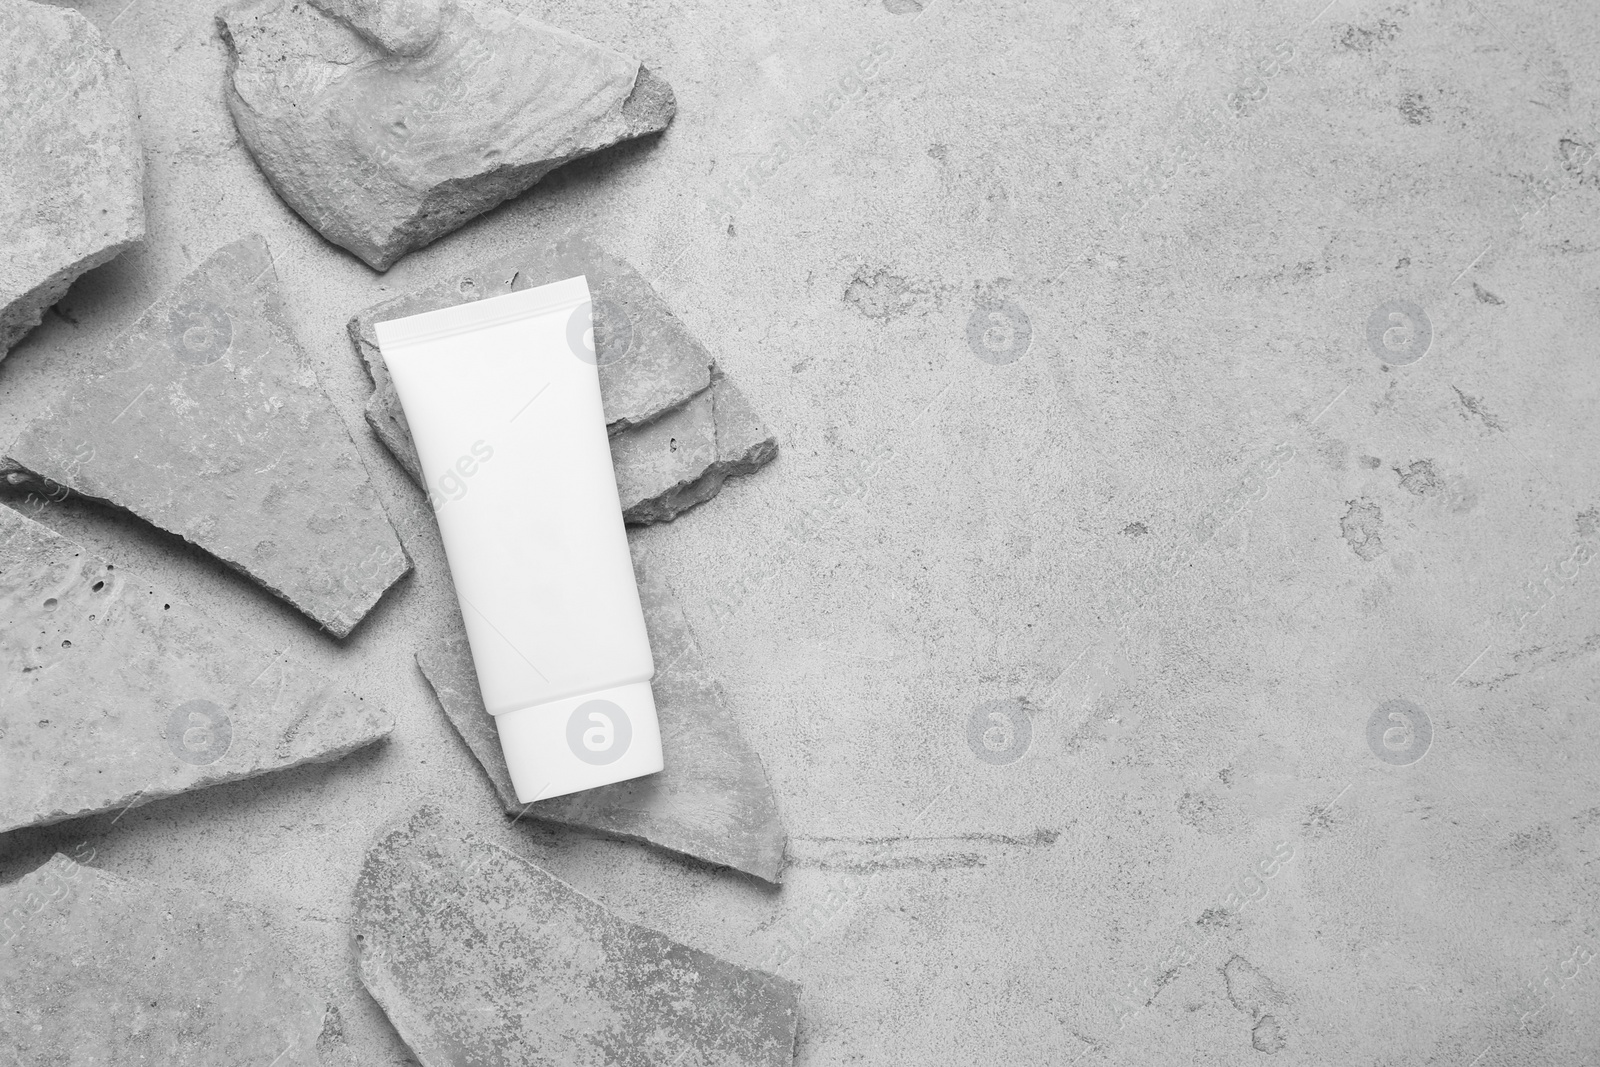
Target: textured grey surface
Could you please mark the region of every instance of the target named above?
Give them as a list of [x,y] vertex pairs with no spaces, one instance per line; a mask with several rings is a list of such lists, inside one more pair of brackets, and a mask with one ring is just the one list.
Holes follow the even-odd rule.
[[0,4],[0,125],[5,147],[0,152],[0,231],[4,242],[0,262],[0,361],[84,272],[105,263],[143,238],[145,230],[143,191],[144,157],[136,126],[138,109],[134,83],[120,57],[90,21],[70,10],[24,0],[7,0]]
[[353,948],[361,977],[423,1067],[500,1063],[630,1067],[683,1062],[716,1067],[785,1067],[792,1062],[800,991],[791,981],[750,971],[618,917],[538,866],[478,837],[426,807],[385,829],[366,857],[354,893]]
[[0,779],[0,831],[129,807],[181,793],[310,763],[335,760],[389,735],[394,717],[259,641],[247,628],[210,618],[7,506],[0,505],[0,735],[5,773]]
[[326,9],[292,0],[248,0],[218,14],[234,58],[225,95],[241,136],[266,176],[288,204],[326,237],[380,270],[532,186],[559,165],[631,138],[664,130],[675,112],[671,88],[637,61],[600,44],[479,0],[454,0],[433,10],[412,1],[389,10],[371,3],[329,3]]
[[[304,970],[341,1010],[323,1061],[395,1067],[405,1050],[349,975],[347,893],[375,827],[427,796],[621,915],[746,966],[773,967],[805,987],[797,1063],[1361,1064],[1592,1066],[1600,1040],[1596,864],[1600,737],[1596,703],[1600,415],[1593,347],[1600,316],[1600,170],[1586,153],[1600,109],[1600,12],[1592,2],[1220,3],[1123,6],[1011,2],[748,7],[710,0],[551,3],[543,19],[640,57],[678,90],[681,115],[656,145],[581,162],[376,277],[285,210],[233,136],[209,4],[83,0],[81,8],[123,52],[142,94],[152,239],[81,281],[0,366],[0,441],[45,408],[54,385],[212,249],[254,229],[267,233],[308,347],[419,569],[341,644],[204,558],[70,501],[46,516],[81,542],[328,668],[400,718],[393,740],[332,767],[293,770],[108,817],[0,838],[0,874],[10,878],[89,837],[110,871],[250,893],[317,961]],[[360,424],[370,385],[343,331],[360,309],[575,228],[635,263],[774,429],[783,459],[674,521],[631,532],[636,555],[670,582],[780,801],[791,838],[782,890],[697,870],[648,848],[510,821],[430,696],[412,655],[451,632],[449,580],[427,503]],[[1369,319],[1397,299],[1422,307],[1433,327],[1426,356],[1395,366],[1369,345]],[[1256,1001],[1231,1003],[1225,971],[1237,955],[1281,993],[1281,1052],[1255,1052]],[[989,719],[968,744],[973,711],[1024,699],[1034,718],[1021,753]],[[1407,765],[1405,725],[1369,720],[1396,699],[1431,716],[1432,746]],[[1400,482],[1422,460],[1443,486],[1417,495]],[[1260,889],[1280,841],[1294,851]],[[1264,77],[1285,38],[1293,59]]]
[[61,855],[0,890],[0,1042],[15,1063],[36,1067],[208,1067],[255,1064],[277,1067],[319,1067],[316,1044],[324,1024],[324,1004],[293,969],[290,955],[251,910],[209,891],[160,885],[117,876],[92,866],[92,848]]
[[659,579],[640,573],[640,597],[656,670],[652,685],[660,726],[665,769],[655,774],[530,805],[517,802],[493,717],[484,709],[465,631],[419,652],[416,659],[447,717],[471,750],[508,813],[642,841],[715,864],[733,867],[774,883],[780,880],[786,836],[777,803],[759,756],[746,741],[720,687],[706,669],[700,649],[672,591]]
[[6,450],[6,458],[49,489],[56,486],[120,507],[203,548],[294,605],[336,637],[345,637],[411,566],[350,438],[293,332],[266,241],[253,235],[219,249],[69,381],[61,397]]

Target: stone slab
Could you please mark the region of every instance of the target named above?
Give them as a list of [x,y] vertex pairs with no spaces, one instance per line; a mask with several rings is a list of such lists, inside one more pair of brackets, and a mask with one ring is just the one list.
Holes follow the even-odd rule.
[[0,2],[0,130],[5,130],[5,150],[0,153],[0,360],[32,328],[80,275],[111,260],[144,238],[143,155],[137,128],[138,108],[133,81],[119,56],[85,17],[70,9],[22,0]]
[[420,487],[425,481],[404,414],[376,341],[374,323],[495,296],[582,274],[587,276],[594,296],[595,344],[613,458],[625,520],[636,525],[665,521],[716,494],[728,476],[752,472],[776,456],[777,444],[747,401],[714,366],[711,357],[633,266],[580,236],[525,250],[368,309],[352,319],[347,329],[375,385],[365,413],[372,429]]
[[[661,728],[665,769],[657,774],[537,803],[526,811],[529,817],[644,842],[746,872],[773,883],[779,882],[787,838],[777,803],[759,756],[747,743],[718,684],[706,671],[696,639],[675,597],[663,581],[642,573],[640,595],[657,672],[653,686]],[[521,815],[527,807],[518,802],[505,763],[493,717],[484,709],[465,632],[460,630],[453,638],[416,656],[445,713],[487,774],[507,812]]]
[[585,274],[593,297],[594,338],[605,418],[613,436],[680,406],[711,384],[712,356],[671,311],[649,283],[631,264],[582,236],[571,236],[556,242],[529,247],[424,288],[382,302],[353,317],[346,328],[376,387],[367,405],[367,417],[375,432],[420,486],[424,479],[402,408],[378,345],[373,324],[518,291]]
[[785,979],[736,965],[621,918],[539,867],[444,820],[437,811],[425,808],[385,829],[366,857],[354,892],[354,945],[360,977],[423,1067],[468,1064],[560,1064],[576,1067],[682,1064],[698,1067],[785,1067],[792,1063],[800,988]]
[[26,429],[8,453],[9,462],[42,480],[127,510],[199,546],[298,608],[336,637],[345,637],[412,566],[382,507],[346,426],[324,392],[290,325],[268,247],[258,235],[229,244],[210,257],[104,350],[85,362],[61,397]]
[[675,111],[675,98],[665,82],[634,59],[581,37],[476,0],[437,5],[409,2],[399,17],[384,18],[378,4],[326,0],[325,9],[286,0],[253,0],[224,9],[218,16],[231,57],[225,97],[244,143],[278,194],[323,236],[380,270],[502,202],[523,193],[557,166],[608,146],[666,128]]
[[709,387],[683,405],[651,423],[612,439],[613,468],[625,522],[638,525],[673,517],[681,509],[671,506],[682,490],[717,463],[717,433],[714,391]]
[[613,462],[625,521],[636,526],[670,521],[682,512],[716,495],[728,477],[751,473],[772,460],[777,454],[777,441],[732,382],[719,374],[712,386],[684,406],[612,440]]
[[317,1067],[321,1062],[315,1046],[323,1021],[323,1004],[290,967],[287,955],[254,914],[211,893],[123,878],[87,865],[92,853],[73,859],[61,853],[0,892],[0,1044],[14,1062],[32,1067],[210,1067],[251,1064],[267,1067]]
[[10,508],[0,507],[0,759],[0,832],[122,808],[205,787],[309,763],[330,761],[389,735],[394,721],[330,679],[278,655],[235,625],[206,616]]

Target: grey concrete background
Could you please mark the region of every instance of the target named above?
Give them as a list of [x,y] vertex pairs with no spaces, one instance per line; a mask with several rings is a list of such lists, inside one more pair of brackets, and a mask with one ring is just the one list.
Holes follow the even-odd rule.
[[[344,644],[175,540],[81,506],[52,506],[41,518],[109,557],[345,676],[400,720],[391,743],[342,761],[0,840],[0,877],[10,879],[87,839],[108,871],[213,892],[268,916],[337,1010],[322,1038],[325,1064],[404,1064],[406,1052],[355,978],[346,927],[353,876],[377,825],[430,797],[626,916],[747,965],[768,965],[784,939],[800,947],[781,970],[806,988],[798,1063],[1600,1064],[1600,953],[1596,570],[1572,554],[1599,541],[1595,340],[1600,323],[1599,85],[1600,8],[1580,0],[1138,4],[954,0],[739,5],[703,0],[521,4],[530,14],[637,54],[675,86],[681,113],[662,141],[585,164],[378,275],[321,239],[277,200],[238,142],[221,98],[225,54],[205,2],[100,0],[79,5],[127,59],[141,91],[150,236],[144,248],[90,274],[0,368],[0,439],[10,440],[78,363],[215,248],[251,230],[268,236],[301,331],[418,568]],[[442,632],[451,591],[430,512],[360,418],[368,383],[342,327],[381,297],[575,227],[635,262],[774,426],[784,448],[776,464],[673,523],[634,535],[635,549],[672,583],[777,789],[794,842],[781,892],[639,848],[509,823],[412,665],[412,652]],[[759,162],[877,40],[891,49],[876,77],[723,218],[707,202],[736,171]],[[1388,369],[1366,341],[1368,316],[1394,298],[1423,307],[1434,333],[1424,360]],[[1366,739],[1372,712],[1399,698],[1427,712],[1432,747],[1409,767],[1384,762]],[[1009,764],[977,758],[967,720],[983,702],[1028,700],[1028,751]],[[977,359],[967,327],[1001,298],[1027,316],[1028,351],[1004,366]],[[1280,442],[1294,449],[1256,500],[1203,542],[1197,527]],[[1140,605],[1119,637],[1112,591],[1132,587]],[[1293,856],[1260,883],[1245,877],[1281,843]],[[1517,629],[1530,582],[1555,594]],[[1261,73],[1285,40],[1293,58]]]

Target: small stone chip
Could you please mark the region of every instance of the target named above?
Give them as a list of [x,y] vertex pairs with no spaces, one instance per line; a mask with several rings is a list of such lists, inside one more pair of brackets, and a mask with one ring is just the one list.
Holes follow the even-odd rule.
[[[759,756],[748,745],[717,683],[706,671],[696,639],[666,583],[644,574],[638,586],[657,672],[652,684],[660,723],[665,767],[660,773],[533,804],[528,816],[647,843],[747,872],[775,884],[779,881],[787,838],[777,804]],[[447,715],[486,772],[508,813],[523,813],[507,771],[494,720],[484,708],[465,631],[440,646],[418,653],[417,660]]]
[[0,130],[4,130],[5,148],[0,153],[0,360],[32,328],[80,275],[111,260],[144,238],[143,158],[136,125],[138,108],[132,79],[117,52],[106,44],[92,23],[74,10],[24,0],[0,3]]
[[325,393],[290,327],[266,241],[254,235],[232,243],[210,257],[88,364],[54,407],[30,425],[9,452],[9,462],[40,479],[119,507],[192,542],[296,606],[336,637],[345,637],[411,567],[342,419]]
[[354,893],[354,938],[358,974],[423,1067],[469,1064],[560,1064],[582,1067],[666,1065],[705,1067],[788,1067],[793,1059],[799,988],[788,980],[739,966],[622,919],[546,871],[445,821],[436,810],[425,808],[386,829],[366,856]]
[[380,4],[364,0],[323,0],[317,5],[284,0],[245,0],[218,15],[232,57],[225,95],[241,137],[279,196],[325,237],[379,270],[528,189],[559,165],[625,140],[664,130],[676,110],[668,84],[633,58],[560,29],[510,13],[485,0]]
[[112,1067],[211,1067],[247,1064],[276,1067],[319,1067],[315,1045],[324,1015],[321,1003],[289,966],[287,954],[258,917],[241,907],[195,891],[119,877],[57,853],[49,862],[0,891],[0,1047],[19,1064]]
[[10,508],[0,506],[0,741],[5,769],[0,776],[0,832],[123,808],[188,791],[309,763],[330,761],[389,735],[393,720],[322,677],[263,647],[235,627],[210,619]]

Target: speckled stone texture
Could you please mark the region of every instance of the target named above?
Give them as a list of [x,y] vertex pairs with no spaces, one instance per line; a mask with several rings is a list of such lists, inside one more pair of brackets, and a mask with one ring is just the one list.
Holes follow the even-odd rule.
[[290,957],[251,910],[206,890],[165,886],[124,878],[87,865],[94,852],[90,848],[73,857],[58,852],[48,863],[0,890],[0,1046],[15,1063],[35,1067],[321,1067],[315,1044],[324,1022],[323,1005],[293,970]]
[[673,94],[662,80],[624,54],[480,0],[455,0],[435,12],[415,2],[402,10],[408,17],[384,20],[377,4],[340,2],[324,5],[342,17],[290,0],[257,0],[224,9],[218,16],[233,57],[226,96],[241,137],[279,195],[322,235],[379,270],[527,189],[555,167],[615,143],[665,129],[676,110]]
[[360,976],[422,1066],[559,1063],[571,1067],[635,1067],[678,1063],[720,1067],[787,1067],[793,1060],[800,988],[785,979],[749,970],[625,920],[546,871],[424,808],[384,830],[364,861],[354,894],[353,942]]
[[124,509],[195,544],[291,603],[337,638],[346,636],[411,566],[343,423],[324,392],[290,325],[268,247],[261,237],[247,237],[217,251],[95,358],[80,363],[76,378],[48,412],[31,424],[8,452],[8,461],[34,477]]
[[585,274],[593,294],[594,342],[618,488],[625,521],[638,526],[667,520],[718,493],[728,476],[750,474],[776,457],[778,443],[743,396],[714,364],[710,355],[632,265],[579,235],[552,244],[531,248],[370,308],[351,320],[347,328],[375,386],[365,412],[374,432],[420,486],[424,480],[404,413],[378,347],[373,324]]
[[392,716],[253,638],[246,628],[211,619],[8,507],[0,506],[0,737],[0,832],[143,804],[163,797],[309,763],[332,761],[389,735]]
[[636,840],[746,872],[773,883],[779,882],[787,839],[778,806],[759,755],[750,747],[720,687],[709,673],[693,633],[673,593],[661,579],[640,572],[639,591],[656,670],[652,684],[661,730],[664,770],[656,774],[529,805],[519,804],[505,762],[494,720],[484,708],[465,631],[417,653],[417,661],[449,719],[487,775],[507,813]]
[[89,20],[74,10],[22,0],[0,1],[0,227],[0,361],[81,274],[112,259],[144,237],[143,154],[137,128],[138,108],[134,84],[121,58]]

